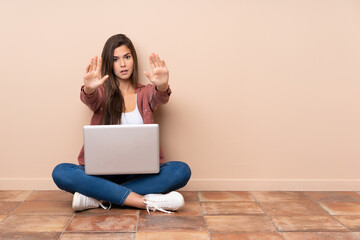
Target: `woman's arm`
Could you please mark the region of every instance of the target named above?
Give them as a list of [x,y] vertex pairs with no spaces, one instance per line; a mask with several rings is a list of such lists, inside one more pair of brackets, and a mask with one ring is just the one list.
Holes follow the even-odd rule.
[[91,110],[95,112],[101,105],[104,98],[104,90],[102,86],[108,78],[110,76],[106,75],[101,79],[101,70],[102,60],[100,56],[99,61],[97,56],[92,58],[90,64],[87,66],[86,71],[84,78],[84,84],[81,88],[80,98]]
[[149,57],[149,60],[152,71],[151,75],[145,71],[145,74],[153,85],[151,89],[148,92],[148,99],[152,110],[154,111],[159,104],[164,104],[168,102],[171,91],[169,85],[169,71],[163,59],[162,61],[157,54],[152,53]]

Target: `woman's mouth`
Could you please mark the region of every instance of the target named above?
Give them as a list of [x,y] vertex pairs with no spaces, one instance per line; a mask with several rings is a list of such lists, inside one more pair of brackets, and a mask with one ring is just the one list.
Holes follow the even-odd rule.
[[128,70],[122,70],[120,73],[124,75],[128,73]]

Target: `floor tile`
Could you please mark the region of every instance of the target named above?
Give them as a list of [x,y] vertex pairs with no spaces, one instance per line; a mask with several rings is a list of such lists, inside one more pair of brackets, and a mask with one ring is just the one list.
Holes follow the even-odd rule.
[[204,215],[258,215],[265,215],[265,213],[264,212],[256,202],[202,202],[201,205]]
[[185,203],[190,202],[197,202],[198,200],[197,193],[194,191],[181,191],[179,192],[183,195],[185,202]]
[[13,202],[20,201],[24,201],[30,196],[33,191],[26,191],[16,190],[0,190],[0,201],[15,201]]
[[355,231],[360,232],[360,216],[335,216],[334,218],[336,219],[348,228],[353,231]]
[[331,192],[327,191],[315,191],[311,192],[303,192],[313,200],[316,201],[326,202],[325,201],[335,202],[338,201],[342,202],[353,201],[360,201],[360,194],[356,193],[357,192],[343,191],[335,191]]
[[77,233],[65,232],[61,237],[60,239],[63,240],[111,240],[115,240],[113,239],[120,240],[135,240],[135,233],[101,233],[97,232],[93,233]]
[[283,236],[288,240],[358,240],[358,239],[353,233],[349,232],[283,232]]
[[287,202],[302,201],[309,200],[309,198],[305,196],[305,194],[301,192],[289,191],[259,191],[257,192],[251,192],[251,193],[255,199],[259,202]]
[[56,190],[50,190],[48,191],[35,191],[28,197],[26,201],[72,201],[73,198],[73,194],[64,191]]
[[209,236],[207,232],[138,232],[136,235],[136,240],[210,240]]
[[59,232],[63,231],[71,218],[72,217],[66,216],[14,216],[12,215],[7,217],[7,218],[0,222],[0,233],[7,232]]
[[301,202],[285,202],[287,203],[281,202],[262,202],[261,205],[266,212],[268,214],[272,216],[303,216],[307,215],[316,216],[320,216],[324,215],[328,216],[329,214],[319,206],[315,203],[311,201],[303,201]]
[[249,192],[237,191],[238,192],[234,191],[233,192],[229,191],[221,191],[207,192],[203,191],[205,192],[198,192],[199,201],[203,202],[212,201],[224,202],[227,201],[254,201]]
[[212,240],[259,240],[284,240],[280,233],[212,233],[211,236]]
[[206,227],[202,216],[171,216],[165,215],[161,216],[145,215],[140,215],[139,223],[138,228],[138,232],[181,232],[206,231]]
[[73,215],[73,210],[71,206],[71,203],[67,202],[25,202],[13,212],[13,215],[69,215],[69,216]]
[[320,205],[331,214],[334,215],[359,215],[360,217],[360,202],[320,202]]
[[223,232],[227,233],[234,232],[267,232],[276,231],[276,229],[267,216],[205,216],[206,223],[210,232]]
[[[196,202],[187,202],[189,203],[185,203],[185,206],[172,214],[169,216],[202,216],[202,212],[200,207],[200,203]],[[163,212],[157,211],[150,211],[150,214],[153,215],[159,215],[163,216],[164,214]],[[148,215],[148,214],[147,210],[141,210],[140,214],[143,215]]]
[[[356,192],[311,192],[279,191],[275,192],[217,191],[181,191],[186,203],[185,207],[171,215],[156,211],[148,215],[147,211],[131,208],[114,206],[109,212],[100,208],[74,213],[71,207],[72,194],[58,190],[54,191],[0,191],[0,239],[24,239],[31,240],[54,239],[69,240],[77,239],[102,240],[110,239],[131,240],[167,239],[226,240],[238,239],[249,240],[298,240],[323,239],[346,240],[360,240],[360,194]],[[282,233],[283,237],[277,230],[275,224]]]
[[0,202],[0,214],[3,215],[7,215],[9,214],[22,204],[24,202]]
[[326,231],[349,231],[330,216],[271,216],[273,221],[278,227],[280,231],[319,231],[317,232]]
[[86,211],[75,212],[75,215],[133,215],[138,216],[140,211],[139,209],[132,208],[128,208],[114,207],[109,210],[104,210],[104,209],[100,207],[100,208],[85,210]]
[[0,233],[0,240],[25,240],[56,240],[59,238],[60,234],[60,232],[28,232],[24,233],[14,232],[3,232],[5,233]]
[[82,232],[102,231],[111,232],[136,232],[137,216],[126,215],[124,216],[107,216],[89,215],[87,216],[75,216],[65,231]]

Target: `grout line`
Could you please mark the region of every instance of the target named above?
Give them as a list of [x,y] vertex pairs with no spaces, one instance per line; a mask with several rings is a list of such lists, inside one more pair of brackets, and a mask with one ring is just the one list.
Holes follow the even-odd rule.
[[198,191],[194,192],[196,193],[197,199],[200,206],[201,214],[202,217],[208,234],[210,240],[212,240],[212,238],[210,232],[210,231],[206,222],[203,209],[202,210],[200,199],[199,201]]
[[138,210],[137,219],[136,227],[135,232],[135,240],[136,238],[136,237],[138,229],[140,217],[140,211],[142,210]]
[[[22,201],[12,201],[15,202],[20,202],[19,206],[18,206],[11,211],[6,218],[2,219],[4,220],[10,216],[10,214],[11,216],[13,212],[24,204],[28,198],[33,194],[31,193],[27,198]],[[32,192],[34,192],[33,190]]]
[[353,236],[354,236],[358,239],[360,239],[360,236],[359,236],[353,232],[351,232]]
[[[360,237],[356,235],[353,231],[346,226],[334,217],[335,216],[341,216],[339,215],[333,215],[320,204],[320,201],[317,201],[312,199],[304,192],[304,196],[305,195],[311,199],[311,201],[313,202],[326,212],[327,212],[330,217],[335,221],[337,222],[348,230],[349,230],[350,233],[358,239],[360,239]],[[344,216],[346,216],[345,214]]]
[[[7,214],[7,216],[0,221],[1,222],[3,221],[12,215],[14,211],[20,207],[24,204],[26,200],[31,194],[27,197],[27,198],[22,201],[10,201],[12,202],[16,202],[20,203],[20,204]],[[2,202],[6,202],[8,201],[4,201]]]
[[248,191],[248,192],[250,196],[253,200],[255,202],[259,204],[260,205],[255,197],[253,196],[252,191]]
[[32,190],[31,194],[29,194],[29,195],[24,201],[24,202],[28,202],[28,200],[32,195],[37,193],[38,192],[40,191],[38,190]]
[[200,203],[199,197],[198,192],[199,194],[199,191],[195,191],[198,203],[199,202]]
[[75,216],[75,214],[74,212],[71,218],[70,218],[67,224],[64,229],[60,234],[58,238],[58,240],[60,240],[62,236],[65,232],[68,227]]
[[272,219],[265,210],[262,206],[260,202],[258,202],[258,200],[254,197],[250,191],[248,191],[249,194],[255,201],[259,206],[261,209],[270,220],[273,225],[275,226],[275,228],[277,231],[282,237],[282,238],[286,240],[286,239],[283,235],[279,228],[277,226],[273,221]]
[[10,214],[9,214],[1,220],[0,223],[2,222],[10,216]]

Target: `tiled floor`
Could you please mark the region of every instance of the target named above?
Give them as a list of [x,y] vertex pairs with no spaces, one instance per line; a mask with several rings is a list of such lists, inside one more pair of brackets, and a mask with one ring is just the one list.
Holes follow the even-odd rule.
[[146,211],[128,208],[113,208],[109,211],[97,209],[74,213],[71,208],[72,195],[61,191],[0,191],[0,239],[11,239],[42,240],[59,239],[63,240],[84,239],[90,240],[97,239],[105,240],[110,239],[163,240],[175,239],[188,240],[192,239],[201,240],[231,240],[235,239],[246,240],[333,240],[360,240],[360,193],[356,192],[182,192],[185,198],[186,206],[178,212],[170,215],[159,212],[153,212],[149,216]]

